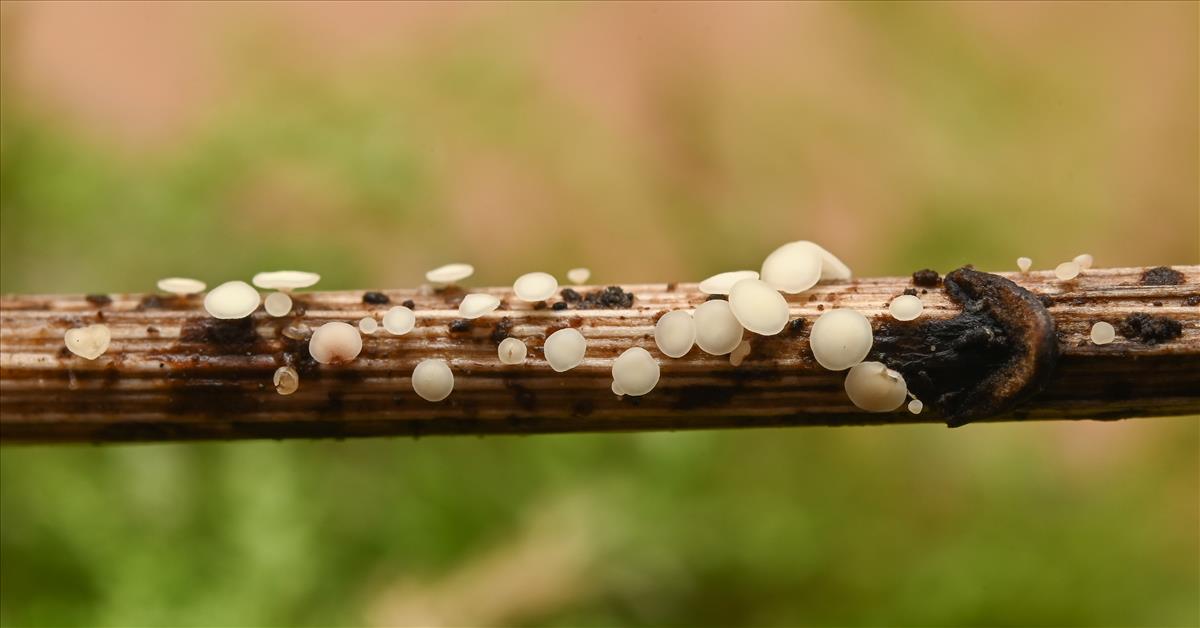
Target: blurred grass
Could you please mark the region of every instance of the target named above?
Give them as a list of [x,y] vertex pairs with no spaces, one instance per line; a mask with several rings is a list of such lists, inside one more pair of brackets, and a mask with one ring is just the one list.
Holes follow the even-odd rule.
[[[806,237],[826,243],[865,276],[973,263],[1007,269],[1024,253],[1044,267],[1087,249],[1103,264],[1197,263],[1198,251],[1196,6],[1192,5],[856,5],[565,5],[462,10],[414,34],[411,45],[330,63],[278,18],[315,5],[264,5],[228,33],[222,74],[232,85],[166,141],[138,145],[37,89],[38,62],[21,43],[39,18],[34,8],[5,9],[0,127],[0,291],[143,291],[162,275],[190,275],[216,282],[279,266],[317,270],[327,289],[412,284],[432,265],[461,258],[478,264],[478,282],[503,284],[522,271],[590,265],[600,281],[693,279],[733,267],[754,267],[779,242]],[[13,626],[338,625],[403,623],[551,625],[1200,625],[1200,422],[1186,418],[1105,424],[890,428],[311,443],[261,443],[0,449],[0,623]],[[535,556],[515,565],[517,585],[492,556],[530,533],[550,547],[573,534],[585,540],[581,565]],[[564,503],[581,514],[542,528],[528,522]],[[366,31],[361,4],[325,15]],[[518,607],[508,586],[541,590],[540,602]],[[195,30],[229,16],[197,4],[207,17]],[[425,9],[402,9],[397,21],[418,20]],[[75,58],[79,73],[104,70]]]

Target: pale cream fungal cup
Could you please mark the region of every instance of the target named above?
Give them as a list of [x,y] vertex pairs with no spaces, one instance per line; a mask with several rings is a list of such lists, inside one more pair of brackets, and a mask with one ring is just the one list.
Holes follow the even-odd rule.
[[205,283],[196,279],[179,277],[170,277],[159,280],[156,284],[159,290],[179,296],[186,296],[199,293],[204,291],[206,287]]
[[510,365],[516,365],[521,364],[526,360],[527,354],[527,346],[522,340],[512,337],[508,337],[500,342],[497,349],[499,359],[503,364]]
[[327,322],[314,331],[309,342],[309,351],[314,360],[322,364],[336,364],[345,363],[353,360],[360,354],[363,344],[362,339],[358,329],[344,322]]
[[204,301],[204,308],[211,317],[228,320],[245,318],[254,312],[261,303],[261,296],[255,288],[242,281],[229,281],[218,286],[206,294]]
[[585,284],[590,279],[591,275],[590,269],[582,267],[569,269],[566,275],[570,282],[576,285]]
[[1065,281],[1074,279],[1080,274],[1081,270],[1080,265],[1074,261],[1064,262],[1056,267],[1054,272],[1057,279]]
[[104,324],[95,324],[84,327],[67,330],[64,335],[65,346],[71,353],[88,360],[94,360],[101,356],[109,348],[111,340],[111,330]]
[[785,293],[794,294],[807,290],[821,280],[846,280],[852,277],[851,269],[839,259],[815,243],[803,240],[785,244],[774,251],[764,260],[761,271],[761,279],[773,287]]
[[633,347],[625,350],[613,363],[612,372],[614,386],[625,395],[634,396],[641,396],[650,392],[658,383],[660,376],[660,368],[657,362],[651,354],[642,347]]
[[467,319],[475,319],[490,313],[498,308],[500,304],[500,299],[494,295],[483,293],[472,293],[465,296],[459,304],[458,311],[460,316]]
[[469,277],[474,274],[474,268],[472,265],[463,263],[453,263],[444,265],[429,271],[425,275],[427,281],[431,283],[445,285],[453,284]]
[[379,329],[379,325],[375,318],[368,316],[361,318],[358,322],[358,329],[364,334],[370,335],[375,333]]
[[415,314],[411,309],[405,306],[394,306],[387,311],[383,318],[383,326],[386,331],[394,335],[403,335],[408,333],[415,327]]
[[1094,259],[1092,255],[1084,253],[1076,256],[1073,260],[1079,267],[1082,270],[1090,269],[1094,263]]
[[573,369],[582,363],[587,347],[587,342],[585,338],[576,328],[564,328],[553,333],[547,337],[543,346],[543,352],[546,359],[554,371],[563,372]]
[[696,334],[695,343],[703,351],[712,355],[726,355],[733,351],[743,338],[744,328],[733,313],[727,300],[719,300],[705,301],[695,309],[693,316]]
[[1031,258],[1027,257],[1019,257],[1016,262],[1019,270],[1023,273],[1028,272],[1031,267],[1033,262]]
[[273,292],[266,297],[263,303],[265,311],[272,317],[281,317],[286,315],[291,311],[293,303],[291,298],[286,292]]
[[829,370],[839,371],[852,367],[865,359],[873,345],[873,332],[870,323],[864,315],[853,309],[843,308],[828,311],[821,315],[813,325],[810,334],[810,347],[817,362],[823,367]]
[[907,386],[901,374],[878,362],[861,362],[850,369],[845,381],[845,389],[849,398],[858,408],[871,412],[887,412],[895,410],[901,406],[907,397]]
[[685,310],[673,310],[660,317],[655,326],[654,339],[659,351],[670,358],[680,358],[687,354],[692,348],[695,343],[696,335],[696,329],[692,314]]
[[1111,343],[1115,338],[1116,334],[1114,326],[1107,322],[1101,321],[1093,324],[1090,330],[1090,340],[1097,345],[1105,345]]
[[411,378],[412,386],[417,395],[429,402],[440,402],[450,395],[454,386],[454,375],[446,361],[438,358],[423,359],[415,368]]
[[274,271],[257,273],[252,279],[252,283],[259,288],[277,290],[285,292],[310,287],[320,280],[320,274],[302,271]]
[[760,276],[758,272],[750,270],[742,270],[738,271],[730,271],[717,274],[707,278],[699,283],[698,288],[701,293],[712,295],[724,295],[728,294],[733,285],[744,279],[759,279]]
[[543,301],[553,296],[558,288],[558,283],[554,276],[544,272],[531,272],[518,277],[513,285],[513,291],[520,300],[528,302],[536,302]]
[[294,393],[298,389],[299,383],[299,376],[297,372],[293,367],[287,366],[277,368],[273,375],[273,383],[278,394],[286,396]]
[[777,334],[783,330],[789,319],[788,304],[780,292],[761,280],[748,278],[735,283],[730,290],[728,300],[732,312],[742,326],[747,330],[760,335],[768,336]]
[[889,312],[892,317],[899,321],[910,321],[919,317],[923,311],[923,304],[919,297],[912,295],[900,295],[892,300],[889,305]]

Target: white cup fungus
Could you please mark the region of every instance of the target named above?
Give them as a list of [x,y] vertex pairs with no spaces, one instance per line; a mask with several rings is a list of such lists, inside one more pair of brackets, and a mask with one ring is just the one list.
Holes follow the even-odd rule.
[[583,335],[575,328],[564,328],[553,333],[545,340],[543,350],[546,360],[555,372],[564,372],[574,368],[581,364],[586,352],[587,342]]
[[94,360],[107,351],[111,341],[111,333],[109,328],[102,324],[95,324],[84,327],[71,329],[65,332],[64,337],[65,345],[71,353],[88,360]]
[[224,283],[209,291],[204,300],[204,309],[214,318],[230,320],[245,318],[254,312],[261,303],[261,296],[255,288],[244,282],[235,280]]
[[655,326],[654,339],[659,351],[670,358],[680,358],[687,354],[692,348],[695,343],[696,329],[692,314],[685,310],[673,310],[660,317]]
[[625,395],[634,396],[641,396],[650,392],[657,384],[660,378],[660,367],[652,355],[642,347],[632,347],[627,349],[613,362],[612,373],[614,383]]
[[344,322],[328,322],[314,331],[309,343],[309,351],[314,360],[322,364],[339,364],[354,360],[360,354],[363,344],[362,339],[358,329]]
[[1016,261],[1018,269],[1023,273],[1028,272],[1031,267],[1033,262],[1031,258],[1027,257],[1019,257]]
[[1080,273],[1080,265],[1073,261],[1059,263],[1054,272],[1057,279],[1065,281],[1075,279]]
[[739,271],[730,271],[717,274],[707,278],[699,283],[698,288],[700,292],[711,295],[718,294],[723,295],[728,294],[733,285],[744,279],[759,279],[760,276],[758,272],[750,270],[741,270]]
[[879,362],[860,362],[849,370],[845,382],[845,391],[854,405],[863,410],[870,412],[887,412],[895,410],[901,406],[907,397],[907,387],[902,375]]
[[157,286],[159,290],[179,296],[185,296],[199,293],[204,291],[206,287],[205,283],[196,279],[179,277],[171,277],[162,279],[157,282]]
[[791,294],[800,293],[814,286],[821,279],[822,257],[820,251],[812,243],[805,241],[787,243],[774,251],[764,260],[761,270],[761,279],[774,288],[783,292]]
[[696,334],[695,343],[703,351],[712,355],[726,355],[733,351],[743,338],[744,328],[735,316],[726,300],[707,301],[696,308],[693,315]]
[[767,336],[778,334],[787,325],[789,314],[787,302],[779,291],[759,279],[742,279],[731,288],[728,299],[733,314],[745,329],[757,334]]
[[1083,270],[1090,269],[1094,263],[1094,259],[1092,255],[1084,253],[1077,256],[1072,260]]
[[272,289],[287,292],[297,289],[306,288],[316,284],[320,279],[320,274],[302,271],[273,271],[257,273],[252,279],[252,283],[256,286],[263,289]]
[[923,409],[923,403],[918,399],[913,398],[908,404],[907,408],[909,412],[915,415],[920,414]]
[[415,314],[411,309],[405,306],[394,306],[387,311],[384,316],[382,322],[385,330],[394,335],[403,335],[408,333],[415,327]]
[[499,359],[503,364],[510,365],[515,365],[522,364],[525,360],[527,356],[527,347],[523,341],[517,338],[509,337],[501,341],[498,346],[498,355]]
[[912,295],[900,295],[892,300],[889,305],[889,312],[893,318],[899,321],[911,321],[919,317],[923,310],[923,304],[919,297]]
[[554,276],[544,272],[531,272],[518,277],[513,286],[514,292],[519,299],[528,302],[537,302],[545,300],[554,295],[558,288],[558,284]]
[[817,362],[828,370],[839,371],[855,366],[866,358],[873,344],[873,333],[870,322],[864,315],[854,309],[844,308],[827,311],[821,315],[813,325],[810,334],[810,347]]
[[299,376],[297,372],[293,367],[287,366],[277,368],[273,375],[273,383],[276,389],[277,393],[284,396],[293,394],[298,389],[299,383]]
[[286,292],[273,292],[265,298],[263,303],[265,311],[272,317],[281,317],[287,315],[291,310],[293,305],[291,297]]
[[454,374],[444,359],[431,358],[422,360],[414,369],[411,379],[413,388],[417,395],[429,402],[440,402],[450,395],[454,386]]
[[368,335],[374,334],[379,329],[379,325],[375,318],[368,316],[360,319],[358,323],[358,327],[361,332]]
[[1116,335],[1114,326],[1107,322],[1101,321],[1093,324],[1090,331],[1090,338],[1093,343],[1097,345],[1106,345],[1114,341]]
[[458,311],[460,316],[467,319],[475,319],[492,312],[498,308],[500,304],[500,299],[494,295],[483,293],[472,293],[466,295],[459,304]]
[[569,269],[566,275],[570,282],[576,285],[585,284],[590,279],[591,273],[590,269],[582,267]]
[[463,263],[453,263],[444,265],[429,271],[425,275],[427,281],[436,284],[452,284],[467,278],[474,274],[474,268],[472,265]]

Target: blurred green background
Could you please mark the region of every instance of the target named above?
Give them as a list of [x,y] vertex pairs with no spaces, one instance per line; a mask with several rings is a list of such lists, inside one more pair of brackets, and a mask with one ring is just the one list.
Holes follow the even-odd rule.
[[[744,4],[4,3],[0,9],[0,280],[3,292],[141,291],[168,274],[218,282],[281,266],[319,271],[329,289],[414,285],[426,269],[448,261],[472,261],[480,284],[506,284],[523,271],[587,265],[599,282],[693,280],[729,268],[752,267],[784,240],[821,241],[863,275],[904,274],[920,267],[1010,269],[1021,254],[1043,269],[1087,251],[1103,266],[1200,262],[1198,4]],[[1197,626],[1200,620],[1200,424],[1195,417],[1106,423],[895,427],[617,435],[89,447],[21,447],[0,449],[0,623],[10,626],[552,625]]]

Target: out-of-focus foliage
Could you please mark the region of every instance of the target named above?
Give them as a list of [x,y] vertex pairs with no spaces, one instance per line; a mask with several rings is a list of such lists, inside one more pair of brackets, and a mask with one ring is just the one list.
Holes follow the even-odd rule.
[[[479,283],[507,283],[523,271],[589,265],[599,281],[683,280],[756,264],[779,242],[803,237],[824,242],[863,274],[898,274],[965,263],[1008,269],[1024,254],[1044,268],[1087,250],[1104,266],[1198,261],[1197,5],[373,5],[42,5],[4,6],[0,133],[0,280],[3,291],[137,291],[165,275],[193,275],[213,283],[283,266],[320,271],[329,288],[414,284],[428,267],[459,259],[477,263]],[[1115,423],[873,428],[666,434],[0,449],[0,623],[7,625],[703,625],[1200,625],[1200,424],[1193,418]]]

